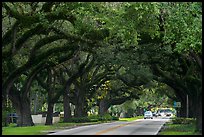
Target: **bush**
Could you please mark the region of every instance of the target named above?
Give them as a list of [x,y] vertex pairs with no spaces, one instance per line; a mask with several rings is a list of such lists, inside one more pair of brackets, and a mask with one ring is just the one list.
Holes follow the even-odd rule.
[[119,117],[112,116],[112,120],[119,120]]
[[81,117],[79,118],[71,118],[67,121],[70,122],[81,123],[86,122],[90,122],[90,119],[86,117]]
[[[91,115],[87,117],[75,118],[71,118],[67,121],[70,122],[78,123],[89,122],[93,122],[104,121],[119,120],[119,117],[115,117],[110,115],[111,114],[106,113],[108,114],[102,115],[104,116],[96,115]],[[60,122],[63,122],[63,118],[61,118]]]
[[94,114],[87,117],[90,119],[99,119],[100,117],[101,116],[97,115]]
[[194,118],[190,118],[178,117],[174,117],[176,118],[172,118],[173,125],[174,124],[192,124],[196,121],[195,120]]
[[99,118],[99,120],[104,121],[108,121],[112,120],[112,116],[109,114],[107,113],[105,114]]

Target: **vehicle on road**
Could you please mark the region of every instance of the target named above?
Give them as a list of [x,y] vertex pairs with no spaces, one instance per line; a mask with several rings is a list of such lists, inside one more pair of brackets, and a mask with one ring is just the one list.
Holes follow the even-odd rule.
[[173,116],[173,114],[171,110],[169,109],[159,109],[158,112],[158,116],[166,117],[167,116]]
[[171,111],[167,111],[166,114],[167,117],[173,116],[173,113]]
[[158,113],[156,112],[154,112],[152,113],[154,117],[157,117],[158,115]]
[[146,111],[144,114],[144,119],[149,118],[153,119],[153,115],[151,111]]

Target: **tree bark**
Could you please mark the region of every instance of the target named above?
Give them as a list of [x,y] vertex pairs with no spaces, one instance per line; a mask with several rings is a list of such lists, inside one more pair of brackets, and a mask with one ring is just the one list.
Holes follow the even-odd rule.
[[12,102],[14,107],[15,107],[18,118],[17,116],[17,126],[33,126],[34,124],[32,120],[31,113],[30,105],[30,101],[29,98],[28,98],[25,96],[21,97],[18,95],[19,96],[13,95],[9,95],[9,99],[10,98]]
[[86,116],[84,109],[84,99],[85,101],[84,96],[80,96],[82,95],[78,96],[77,101],[75,107],[75,117],[82,117]]
[[68,119],[71,118],[71,113],[70,102],[69,97],[67,92],[65,92],[63,97],[63,101],[64,113],[64,120],[62,121],[67,122],[68,122]]
[[52,101],[53,99],[53,93],[54,95],[53,90],[54,86],[52,86],[53,83],[52,78],[54,78],[53,70],[47,69],[48,73],[47,83],[48,89],[48,101],[47,99],[48,107],[46,119],[45,125],[52,125],[53,113],[54,102]]
[[46,121],[45,125],[52,125],[53,124],[52,120],[53,122],[53,113],[54,103],[50,102],[48,102],[48,109],[46,119]]
[[[193,98],[192,102],[192,106],[194,109],[193,108],[194,115],[193,113],[194,117],[195,119],[196,117],[196,132],[198,132],[202,134],[202,91],[200,91],[201,93],[200,95],[196,94],[193,95],[195,96],[190,98]],[[198,90],[197,93],[199,92]]]
[[109,100],[104,99],[100,101],[99,104],[99,115],[101,115],[101,116],[107,113],[108,113],[108,109],[110,106],[110,105],[108,101]]
[[41,66],[39,66],[33,69],[33,70],[27,78],[21,90],[23,91],[18,91],[14,85],[8,85],[8,87],[12,87],[7,90],[9,90],[8,95],[12,102],[14,107],[15,107],[18,117],[17,124],[19,126],[33,126],[34,124],[32,120],[31,113],[30,103],[29,92],[32,82],[37,73],[40,71]]
[[76,92],[75,96],[76,100],[75,107],[74,116],[77,117],[82,117],[87,116],[87,114],[85,110],[85,103],[86,87],[84,85],[82,77],[80,77],[80,82],[75,81],[74,83],[76,91],[75,89],[75,94]]
[[202,134],[202,100],[198,100],[196,106],[195,106],[197,111],[195,112],[197,112],[196,115],[196,131]]

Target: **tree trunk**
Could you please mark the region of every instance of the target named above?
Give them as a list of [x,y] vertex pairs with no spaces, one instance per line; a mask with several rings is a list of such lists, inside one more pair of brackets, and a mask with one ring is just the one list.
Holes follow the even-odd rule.
[[[186,117],[186,109],[187,111],[186,106],[186,97],[183,97],[181,101],[181,107],[179,111],[180,112],[179,116],[180,114],[180,117]],[[184,96],[185,96],[185,95],[184,94]]]
[[109,105],[107,100],[105,99],[104,99],[100,101],[99,104],[99,113],[101,116],[108,112],[108,109],[110,105]]
[[188,105],[189,103],[188,109],[189,107],[189,116],[187,117],[192,118],[194,117],[194,114],[193,109],[194,111],[193,107],[194,109],[193,104],[190,98],[189,97],[189,101]]
[[195,112],[197,112],[196,115],[196,131],[202,134],[202,100],[198,100],[197,103],[196,107],[195,105],[197,111]]
[[53,116],[53,112],[54,104],[52,100],[53,100],[53,93],[54,95],[53,90],[54,86],[51,85],[54,83],[52,80],[53,77],[55,81],[55,79],[53,75],[54,71],[53,73],[53,70],[48,69],[48,75],[47,82],[48,86],[47,84],[48,88],[48,99],[47,104],[48,102],[48,107],[46,119],[45,125],[52,125]]
[[64,120],[62,121],[67,122],[68,122],[68,119],[71,118],[71,113],[70,102],[69,97],[66,91],[63,97],[63,101],[64,113]]
[[31,115],[30,102],[29,98],[28,98],[25,96],[14,96],[10,95],[10,98],[12,102],[14,107],[15,107],[18,118],[17,119],[17,126],[32,126],[34,125]]
[[52,120],[53,122],[53,113],[54,103],[50,102],[48,102],[48,109],[46,119],[46,121],[45,125],[52,125],[53,124]]
[[[202,92],[201,90],[201,95],[197,95],[197,94],[193,97],[195,98],[191,97],[194,99],[193,101],[194,115],[195,119],[196,117],[196,132],[198,132],[202,134]],[[198,94],[198,91],[197,92]]]
[[38,93],[35,93],[34,104],[34,108],[33,113],[36,114],[37,114],[38,102],[39,104],[38,99]]
[[80,88],[79,85],[75,85],[76,87],[76,92],[75,90],[76,94],[76,101],[75,108],[75,112],[74,116],[77,117],[82,117],[86,116],[85,111],[85,90],[84,92],[85,89],[81,84]]
[[79,95],[77,99],[77,101],[75,107],[75,117],[81,117],[85,116],[84,113],[85,115],[84,108],[84,97],[80,95]]

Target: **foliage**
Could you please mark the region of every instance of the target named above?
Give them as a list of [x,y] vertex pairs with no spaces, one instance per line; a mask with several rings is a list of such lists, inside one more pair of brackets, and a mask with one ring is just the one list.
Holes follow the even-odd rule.
[[107,113],[107,114],[102,115],[104,116],[96,115],[91,115],[87,117],[82,117],[76,118],[74,117],[69,119],[68,122],[82,123],[87,122],[93,122],[104,121],[119,120],[119,118],[114,116],[111,116],[111,115]]
[[175,124],[195,124],[195,119],[193,118],[187,118],[179,117],[175,117],[173,118],[172,119],[172,123]]
[[164,27],[165,25],[165,33],[164,42],[168,44],[172,43],[176,43],[176,45],[175,50],[179,52],[188,52],[192,50],[196,52],[197,53],[201,53],[202,49],[202,43],[201,45],[202,37],[202,4],[199,2],[192,2],[194,3],[187,2],[183,3],[177,2],[179,3],[164,3],[163,6],[166,7],[165,12],[164,18],[165,22]]
[[129,100],[120,105],[116,105],[112,106],[109,110],[110,113],[120,115],[122,112],[130,116],[139,115],[143,115],[143,113],[144,109],[149,110],[156,110],[156,108],[163,107],[170,107],[173,105],[173,101],[166,95],[166,91],[168,93],[169,91],[173,92],[164,85],[165,84],[157,83],[156,81],[152,81],[147,84],[141,87],[140,90],[141,90],[140,92],[139,99],[135,99]]
[[157,134],[160,135],[200,135],[200,134],[195,132],[195,124],[177,124],[168,123],[164,125],[166,126]]
[[91,122],[89,121],[91,120],[86,117],[81,117],[77,118],[71,118],[67,121],[69,122],[82,123],[87,122]]

